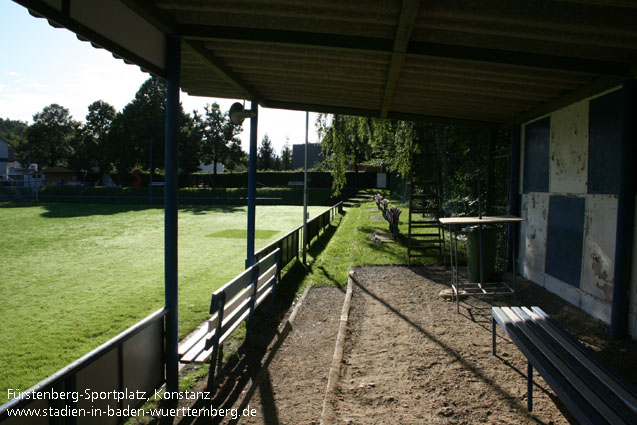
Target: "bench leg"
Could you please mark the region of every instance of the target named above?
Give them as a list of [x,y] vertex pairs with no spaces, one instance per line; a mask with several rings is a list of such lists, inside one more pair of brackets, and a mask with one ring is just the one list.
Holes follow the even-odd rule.
[[527,378],[528,404],[527,402],[528,411],[530,412],[532,411],[533,403],[533,369],[532,365],[530,361],[528,361],[527,372]]
[[492,355],[496,355],[496,323],[495,319],[492,319]]

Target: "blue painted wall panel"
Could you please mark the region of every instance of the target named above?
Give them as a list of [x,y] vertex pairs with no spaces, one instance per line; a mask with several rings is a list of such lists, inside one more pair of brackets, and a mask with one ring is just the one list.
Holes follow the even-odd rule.
[[549,158],[550,136],[550,116],[525,126],[524,159],[523,182],[523,193],[536,192],[548,192],[549,188]]
[[595,194],[618,194],[619,189],[620,175],[621,144],[623,128],[623,99],[622,90],[618,90],[590,101],[588,172],[588,193]]
[[585,214],[585,199],[578,197],[551,196],[549,200],[549,207],[547,243],[545,270],[547,274],[576,287],[580,287],[582,256]]

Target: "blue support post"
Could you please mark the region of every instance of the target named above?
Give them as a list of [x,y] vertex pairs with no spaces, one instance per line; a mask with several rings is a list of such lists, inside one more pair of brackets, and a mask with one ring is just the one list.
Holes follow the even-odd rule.
[[166,390],[170,392],[178,391],[179,382],[178,369],[178,228],[178,139],[179,125],[178,121],[180,108],[179,102],[180,76],[181,40],[176,37],[167,37],[167,56],[166,60],[167,76],[165,142],[165,289],[165,304],[168,311],[166,318]]
[[637,136],[637,130],[635,122],[637,115],[637,83],[632,79],[623,84],[624,100],[623,133],[621,145],[620,184],[618,196],[618,203],[614,271],[613,292],[610,329],[610,336],[614,338],[623,338],[626,334],[627,330],[629,303],[629,290],[632,270],[631,266],[634,222],[635,194],[635,140]]
[[247,244],[246,269],[255,263],[254,251],[255,243],[256,188],[257,148],[258,113],[258,102],[253,100],[251,103],[251,108],[256,114],[250,120],[250,138],[249,161],[248,186],[248,208],[247,231]]
[[[520,216],[519,190],[520,178],[520,163],[521,141],[521,126],[517,125],[512,127],[510,131],[511,145],[510,155],[509,192],[509,197],[508,214],[514,216]],[[508,249],[507,250],[507,270],[509,267],[513,271],[514,277],[517,272],[514,268],[518,249],[516,242],[516,231],[517,233],[520,225],[513,223],[508,225],[507,240]]]

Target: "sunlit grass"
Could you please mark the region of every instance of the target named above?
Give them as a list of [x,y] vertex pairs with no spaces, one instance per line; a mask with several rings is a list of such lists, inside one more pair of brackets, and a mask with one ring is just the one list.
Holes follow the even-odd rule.
[[[0,203],[0,402],[7,401],[7,387],[24,390],[117,334],[164,305],[164,221],[162,209],[128,205],[44,204],[40,205]],[[179,210],[179,319],[180,337],[185,335],[207,317],[211,292],[243,270],[246,251],[245,237],[239,235],[246,226],[246,207],[196,207]],[[303,207],[289,206],[258,206],[256,222],[257,230],[256,249],[261,248],[301,223]],[[318,214],[325,207],[310,207],[311,216]],[[212,234],[229,230],[231,236],[216,237]]]

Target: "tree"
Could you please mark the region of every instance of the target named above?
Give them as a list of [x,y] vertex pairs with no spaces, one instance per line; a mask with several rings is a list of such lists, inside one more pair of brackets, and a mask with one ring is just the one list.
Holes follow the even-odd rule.
[[243,151],[241,147],[240,140],[234,138],[229,147],[229,153],[227,161],[225,165],[230,172],[234,171],[241,167],[247,167],[249,160],[247,153]]
[[369,124],[365,118],[337,115],[329,116],[325,114],[319,114],[317,121],[319,129],[319,135],[321,139],[323,155],[328,166],[331,170],[333,178],[333,194],[339,194],[346,184],[346,171],[351,165],[357,174],[359,165],[368,159],[371,151],[369,141],[370,137]]
[[274,151],[274,149],[268,135],[265,134],[258,149],[257,156],[257,168],[263,170],[270,170],[275,168],[277,157]]
[[155,77],[151,77],[142,84],[131,102],[125,106],[121,113],[118,113],[112,125],[112,129],[109,135],[109,157],[120,173],[129,173],[134,167],[148,166],[151,147],[152,142],[152,159],[153,167],[164,165],[166,90],[165,82]]
[[180,120],[179,149],[179,166],[185,173],[192,173],[199,170],[202,145],[202,120],[199,114],[193,110],[193,116],[183,113]]
[[202,132],[203,136],[202,159],[207,163],[213,163],[215,176],[217,172],[217,164],[222,163],[227,164],[230,159],[231,150],[230,145],[235,144],[240,145],[240,140],[236,137],[242,130],[241,126],[237,126],[232,123],[227,115],[222,112],[219,105],[215,102],[204,107],[205,111],[202,121]]
[[290,147],[289,140],[290,139],[286,139],[286,141],[282,149],[281,154],[281,169],[284,170],[291,170],[292,166],[292,151]]
[[69,165],[77,171],[88,171],[93,167],[97,167],[101,173],[110,172],[111,166],[108,156],[108,137],[113,121],[116,116],[116,111],[113,106],[104,101],[98,100],[89,105],[85,123],[76,133],[72,140],[72,144],[74,152],[69,160]]
[[71,141],[79,127],[79,123],[73,120],[69,110],[57,104],[53,104],[44,107],[42,111],[33,116],[34,123],[27,129],[27,138],[31,146],[31,156],[32,162],[38,163],[42,166],[67,165],[70,157],[73,152]]
[[[152,148],[152,168],[163,167],[165,156],[166,86],[165,82],[155,77],[151,77],[141,85],[134,98],[113,121],[111,130],[109,134],[108,156],[120,173],[127,173],[137,167],[150,167],[151,160],[150,155]],[[179,120],[180,124],[179,139],[179,167],[185,171],[197,171],[200,162],[201,126],[199,117],[196,119],[185,113],[180,104]]]
[[28,155],[28,145],[26,133],[29,127],[27,123],[22,121],[6,119],[0,118],[0,138],[11,145],[14,149],[16,154],[16,158],[20,163],[25,164],[29,161],[27,159]]

